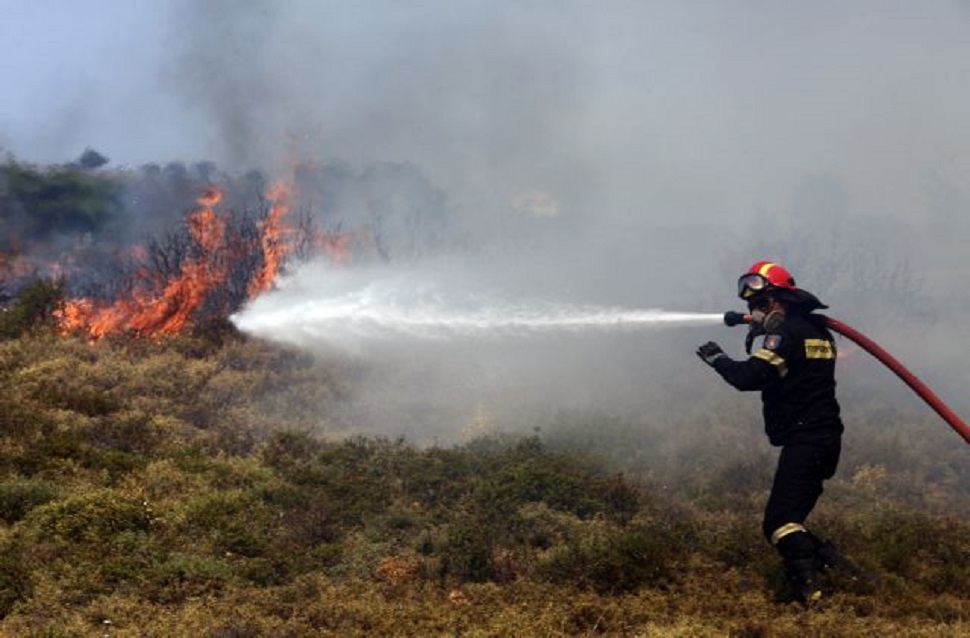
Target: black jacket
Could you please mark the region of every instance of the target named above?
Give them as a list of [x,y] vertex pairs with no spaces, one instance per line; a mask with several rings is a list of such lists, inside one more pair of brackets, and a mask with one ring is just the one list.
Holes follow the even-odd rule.
[[748,360],[736,361],[724,356],[715,362],[714,368],[729,384],[742,391],[760,390],[762,394],[765,429],[771,443],[780,446],[795,443],[826,442],[841,435],[843,427],[840,417],[840,409],[835,394],[835,377],[836,347],[832,336],[826,327],[824,317],[812,314],[789,313],[777,329],[764,337],[763,345]]

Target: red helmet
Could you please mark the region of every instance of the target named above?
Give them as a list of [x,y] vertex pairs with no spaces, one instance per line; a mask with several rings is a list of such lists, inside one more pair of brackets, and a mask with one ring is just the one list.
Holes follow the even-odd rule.
[[797,290],[794,278],[785,268],[776,263],[768,261],[759,261],[754,264],[738,279],[738,294],[741,299],[747,300],[771,289],[785,289],[793,292]]

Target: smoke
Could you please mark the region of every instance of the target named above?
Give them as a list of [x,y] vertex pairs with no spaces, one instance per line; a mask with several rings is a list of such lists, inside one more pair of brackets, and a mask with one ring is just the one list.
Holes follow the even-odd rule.
[[[970,273],[963,253],[970,231],[970,129],[964,125],[970,106],[970,17],[962,3],[824,2],[810,4],[543,1],[218,1],[202,3],[177,0],[157,5],[150,17],[127,8],[126,51],[114,51],[93,25],[81,45],[101,40],[99,55],[72,56],[88,63],[70,84],[31,77],[11,103],[49,113],[1,117],[0,141],[16,154],[62,159],[89,145],[124,166],[156,161],[163,168],[209,160],[226,172],[280,175],[297,162],[307,166],[299,185],[324,228],[379,229],[368,249],[368,262],[388,265],[415,287],[462,275],[451,287],[504,300],[549,300],[574,307],[664,308],[711,313],[737,306],[732,292],[737,274],[759,258],[779,259],[840,318],[870,333],[965,409],[966,363],[953,344],[965,342],[962,317],[970,302],[960,283]],[[712,327],[683,326],[667,330],[593,335],[551,334],[513,343],[413,344],[373,365],[384,370],[366,414],[391,413],[392,387],[415,406],[412,431],[435,406],[454,405],[438,423],[468,420],[455,398],[480,387],[478,405],[553,407],[584,404],[631,412],[674,402],[716,383],[691,355],[697,342],[714,337],[739,356],[741,335]],[[10,52],[11,71],[38,68],[38,61]],[[173,207],[156,205],[147,182],[138,195],[147,211]],[[395,434],[401,412],[385,415],[386,433]],[[261,307],[283,302],[283,295],[260,300]],[[442,254],[465,260],[458,270]],[[887,397],[898,387],[887,377]]]
[[[868,328],[915,359],[928,351],[905,351],[916,335],[932,342],[954,300],[937,286],[937,275],[948,267],[967,273],[956,246],[940,255],[932,244],[970,230],[954,213],[970,201],[966,128],[959,125],[967,92],[944,77],[965,77],[967,15],[943,5],[917,11],[903,3],[788,7],[599,3],[427,3],[219,3],[184,11],[171,87],[215,124],[218,161],[273,171],[289,158],[334,158],[355,168],[386,160],[415,167],[442,196],[436,207],[419,203],[410,210],[436,210],[438,247],[475,256],[460,269],[438,260],[412,271],[403,266],[433,250],[395,252],[391,263],[416,291],[447,277],[471,296],[499,291],[498,299],[544,299],[576,305],[716,311],[736,305],[731,293],[737,273],[758,258],[774,258],[788,264],[802,283],[832,306],[832,314]],[[396,361],[393,386],[408,387],[407,400],[430,406],[456,403],[458,378],[498,405],[558,406],[586,402],[617,411],[650,410],[644,388],[692,357],[693,341],[711,336],[730,344],[734,334],[695,327],[647,334],[538,336],[534,342],[415,345]],[[699,370],[686,371],[676,401],[710,380]],[[341,210],[367,211],[374,201],[365,183]],[[280,298],[261,300],[262,307],[280,304],[279,312],[309,312]],[[433,234],[425,220],[402,225],[420,237]],[[317,190],[321,205],[340,197],[332,185]],[[932,356],[959,369],[944,347],[936,347]],[[374,392],[374,404],[391,405],[390,391]],[[933,241],[913,242],[915,233],[932,233]],[[451,411],[442,422],[468,419]]]
[[354,361],[361,368],[352,392],[338,407],[327,405],[328,419],[346,429],[398,436],[421,442],[448,442],[493,431],[526,431],[554,421],[560,414],[595,409],[614,415],[630,416],[647,411],[660,395],[646,387],[665,373],[656,360],[670,358],[671,334],[720,325],[722,315],[576,303],[540,293],[541,287],[525,283],[514,259],[490,263],[491,255],[441,255],[408,264],[391,263],[341,268],[320,262],[307,264],[280,281],[277,289],[258,298],[231,319],[241,330],[259,337],[298,346],[317,355],[324,362]]

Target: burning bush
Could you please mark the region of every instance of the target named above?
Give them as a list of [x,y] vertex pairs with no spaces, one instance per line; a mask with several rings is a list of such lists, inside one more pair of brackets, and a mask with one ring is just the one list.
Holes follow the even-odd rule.
[[[9,161],[0,171],[0,305],[22,296],[35,280],[59,282],[65,297],[56,319],[62,332],[80,332],[95,340],[119,332],[152,337],[190,332],[223,321],[255,296],[272,288],[289,264],[324,256],[334,264],[344,264],[355,254],[383,260],[404,259],[442,244],[443,198],[412,166],[394,165],[372,167],[358,174],[341,167],[298,167],[292,175],[268,186],[257,172],[233,179],[206,162],[188,169],[180,164],[144,167],[141,172],[104,170],[106,159],[92,150],[72,165],[40,169]],[[0,327],[0,336],[18,335],[34,318],[32,306],[7,318]],[[332,203],[327,211],[315,211],[306,203],[323,199]],[[186,204],[196,202],[183,214]]]

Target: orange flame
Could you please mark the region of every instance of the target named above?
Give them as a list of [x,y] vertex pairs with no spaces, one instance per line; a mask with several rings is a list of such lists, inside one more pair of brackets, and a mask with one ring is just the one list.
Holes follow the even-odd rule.
[[[227,219],[214,211],[222,199],[222,191],[212,187],[197,199],[198,208],[187,219],[189,232],[198,249],[197,257],[184,260],[176,276],[170,280],[144,266],[139,272],[139,280],[130,292],[111,303],[101,303],[85,298],[69,300],[57,314],[60,330],[65,333],[82,332],[96,340],[114,333],[128,332],[151,337],[176,334],[184,331],[212,293],[230,278],[230,261],[255,248],[237,238],[227,237]],[[258,239],[263,258],[260,268],[249,280],[245,290],[249,299],[272,288],[286,260],[297,249],[296,230],[285,222],[292,208],[294,184],[291,178],[277,181],[267,192],[270,208],[265,218],[258,225]],[[325,253],[332,264],[341,265],[347,262],[354,247],[362,242],[353,234],[334,231],[317,233],[308,238],[312,251]],[[144,265],[148,257],[143,247],[134,247],[124,256]],[[9,260],[0,258],[0,270],[9,269]]]
[[288,182],[280,181],[271,186],[267,195],[272,204],[266,219],[260,223],[260,238],[264,259],[263,266],[249,284],[248,295],[250,299],[271,288],[279,273],[284,260],[292,251],[291,229],[284,224],[284,219],[291,209],[291,195],[292,187]]
[[225,241],[225,221],[212,210],[222,198],[221,192],[211,188],[196,201],[200,207],[188,219],[189,232],[203,251],[199,258],[187,260],[177,277],[159,291],[150,289],[159,287],[150,285],[148,290],[133,290],[127,298],[121,299],[110,305],[97,305],[87,299],[70,300],[58,315],[61,328],[64,332],[85,331],[93,338],[97,339],[113,333],[129,330],[142,335],[158,336],[179,333],[185,328],[193,312],[202,305],[208,292],[226,279],[227,268],[218,262],[217,253]]

